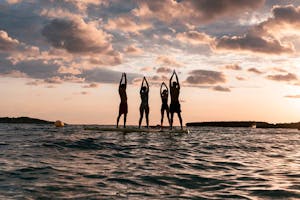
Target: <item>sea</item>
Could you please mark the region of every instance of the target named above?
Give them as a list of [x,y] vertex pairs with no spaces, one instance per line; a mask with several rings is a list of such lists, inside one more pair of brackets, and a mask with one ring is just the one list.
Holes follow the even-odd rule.
[[85,125],[69,125],[62,128],[56,128],[52,125],[6,124],[0,124],[0,199],[8,200],[13,199],[130,199],[138,200],[149,199],[283,199],[300,199],[300,131],[291,129],[218,128],[210,127],[189,127],[190,133],[150,132],[138,132],[123,133],[115,131],[87,130]]

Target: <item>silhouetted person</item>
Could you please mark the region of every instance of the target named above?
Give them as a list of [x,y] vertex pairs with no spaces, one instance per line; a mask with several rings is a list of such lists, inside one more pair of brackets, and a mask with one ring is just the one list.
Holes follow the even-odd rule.
[[[178,77],[175,71],[175,69],[169,81],[170,91],[171,100],[170,107],[170,111],[171,115],[170,124],[172,130],[173,125],[173,121],[174,113],[177,113],[180,123],[181,129],[183,128],[182,125],[181,111],[181,107],[179,101],[180,85],[178,79]],[[174,74],[176,78],[176,82],[175,80],[172,84],[172,81]]]
[[[168,96],[169,94],[167,85],[163,82],[161,85],[160,90],[160,94],[162,102],[161,111],[161,128],[163,125],[164,113],[166,110],[167,116],[167,117],[170,125],[169,109],[168,102]],[[163,88],[164,86],[164,90]]]
[[[144,113],[145,111],[146,118],[147,128],[149,128],[149,106],[148,102],[149,92],[149,86],[147,81],[145,77],[144,76],[142,83],[140,91],[141,102],[140,107],[140,112],[139,127],[140,129]],[[144,83],[146,83],[146,86],[144,86]]]
[[[119,120],[122,114],[124,114],[124,129],[126,126],[126,120],[128,111],[127,96],[126,92],[127,84],[127,78],[125,73],[122,73],[122,75],[119,86],[119,93],[121,101],[119,107],[119,113],[117,119],[117,127],[118,129],[119,121]],[[123,84],[123,80],[124,78],[124,82]]]

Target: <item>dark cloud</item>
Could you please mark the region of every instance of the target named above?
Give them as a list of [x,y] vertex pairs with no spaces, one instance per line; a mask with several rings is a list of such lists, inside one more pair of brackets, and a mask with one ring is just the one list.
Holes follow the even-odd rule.
[[250,68],[246,71],[251,72],[257,74],[263,74],[263,72],[256,68]]
[[217,19],[224,16],[234,16],[238,14],[243,13],[246,11],[251,11],[256,9],[262,6],[265,2],[265,0],[250,0],[252,1],[246,0],[187,0],[182,2],[185,4],[186,8],[191,9],[195,12],[190,12],[191,18],[194,18],[194,20],[205,22],[209,22]]
[[246,11],[250,11],[254,10],[258,8],[264,4],[265,0],[254,0],[250,1],[246,0],[181,0],[183,1],[167,0],[162,1],[160,0],[138,0],[139,5],[137,9],[133,10],[133,13],[137,16],[148,18],[155,18],[161,21],[170,22],[181,20],[184,23],[191,23],[197,25],[210,22],[214,20],[220,19],[222,17],[230,17],[235,16]]
[[92,24],[87,24],[81,19],[73,18],[75,19],[55,19],[45,26],[42,31],[43,36],[45,36],[47,40],[53,47],[58,48],[66,49],[69,53],[96,53],[110,55],[115,54],[109,41],[111,37],[103,31],[97,28]]
[[242,70],[242,66],[241,68],[238,64],[232,64],[228,65],[225,65],[224,68],[228,70],[238,70],[236,71]]
[[275,54],[292,53],[294,50],[292,46],[287,45],[283,45],[280,41],[270,37],[269,38],[265,38],[259,35],[256,35],[256,33],[248,33],[243,36],[234,36],[230,37],[228,36],[224,36],[216,40],[215,47],[218,50],[225,50],[243,52],[241,51],[246,51],[254,53]]
[[212,84],[225,83],[226,81],[225,75],[221,72],[216,71],[204,70],[194,70],[190,72],[188,78],[187,76],[186,82],[190,84]]
[[214,86],[212,89],[216,91],[225,92],[230,92],[231,91],[230,88],[224,87],[217,85],[219,86]]
[[170,73],[173,71],[169,68],[165,67],[160,67],[155,71],[158,73]]
[[[300,24],[300,7],[296,7],[293,5],[277,5],[272,8],[272,17],[269,18],[265,21],[260,24],[260,27],[269,31],[268,29],[274,29],[275,31],[283,27],[288,28],[299,28]],[[290,27],[288,27],[284,25],[288,25]]]
[[286,74],[282,74],[268,75],[266,78],[270,80],[276,81],[287,82],[293,81],[297,81],[298,79],[297,75],[292,73],[288,73]]

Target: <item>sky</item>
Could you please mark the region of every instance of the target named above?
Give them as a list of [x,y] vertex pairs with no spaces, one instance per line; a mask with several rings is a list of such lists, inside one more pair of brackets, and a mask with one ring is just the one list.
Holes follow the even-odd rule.
[[[0,89],[1,93],[0,116],[16,117],[27,116],[50,120],[61,120],[68,123],[85,124],[115,124],[119,105],[118,84],[123,72],[127,73],[129,83],[127,90],[129,108],[128,124],[138,124],[140,100],[139,89],[144,75],[150,83],[150,124],[155,125],[160,123],[160,112],[161,102],[159,92],[160,84],[169,80],[173,70],[177,71],[181,85],[180,99],[184,123],[200,121],[236,121],[250,120],[272,122],[296,122],[300,120],[300,1],[290,0],[130,0],[0,0]],[[174,123],[179,124],[176,117]]]

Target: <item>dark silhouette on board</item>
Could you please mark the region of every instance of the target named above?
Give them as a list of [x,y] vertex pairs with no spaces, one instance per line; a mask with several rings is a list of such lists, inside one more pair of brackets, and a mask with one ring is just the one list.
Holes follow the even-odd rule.
[[[170,109],[171,117],[170,122],[170,126],[171,130],[173,126],[173,121],[174,113],[177,113],[180,123],[181,129],[183,129],[182,125],[181,108],[179,101],[180,87],[180,86],[177,74],[176,74],[175,70],[174,70],[172,75],[169,81],[170,93],[171,98]],[[174,80],[172,84],[172,80],[174,76],[175,74],[176,80],[175,82]]]
[[[149,128],[149,106],[148,102],[149,96],[149,85],[145,77],[144,77],[141,85],[140,94],[141,99],[140,110],[139,128],[141,127],[141,123],[143,118],[144,113],[145,111],[147,128]],[[144,85],[145,83],[146,85],[146,86]]]
[[[128,111],[127,96],[126,92],[127,84],[127,80],[126,73],[122,73],[122,75],[119,86],[119,93],[121,101],[119,107],[119,113],[117,119],[117,129],[118,127],[120,118],[123,113],[124,116],[124,129],[126,126],[126,120]],[[124,84],[123,82],[124,79]]]
[[163,82],[161,85],[160,90],[160,94],[162,102],[161,111],[161,127],[163,127],[164,112],[166,111],[169,124],[170,124],[169,110],[168,101],[168,96],[169,94],[167,85]]

